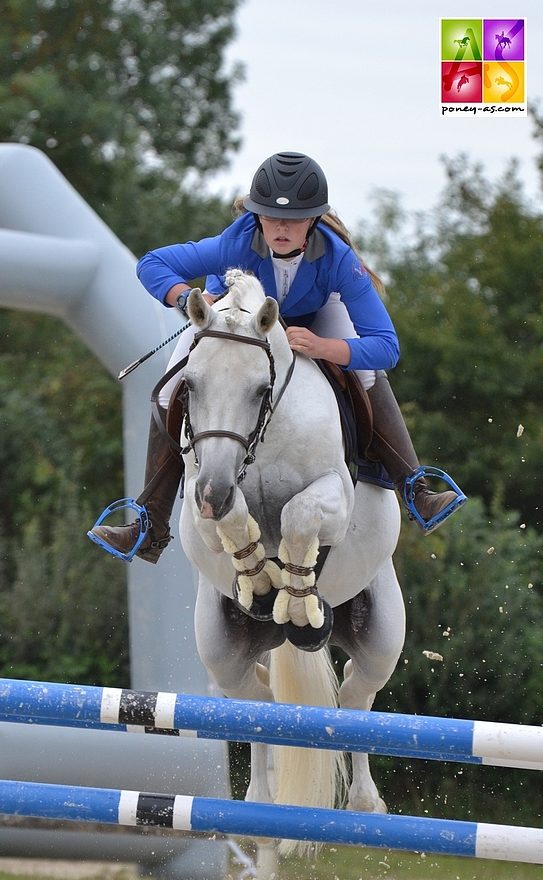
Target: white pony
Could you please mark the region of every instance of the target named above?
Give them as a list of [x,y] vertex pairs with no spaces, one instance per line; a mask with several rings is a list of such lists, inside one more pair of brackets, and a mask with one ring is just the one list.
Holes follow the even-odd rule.
[[[333,706],[370,710],[375,696],[391,676],[403,646],[405,630],[404,604],[392,561],[400,529],[399,506],[394,492],[364,482],[354,486],[344,459],[340,421],[335,395],[315,362],[292,353],[278,315],[277,302],[265,296],[258,279],[237,269],[227,272],[228,294],[209,308],[198,289],[191,292],[187,309],[197,332],[185,371],[185,416],[183,436],[186,473],[180,532],[185,553],[199,572],[195,625],[199,656],[222,692],[231,698]],[[333,751],[275,747],[275,776],[270,780],[268,746],[253,743],[247,800],[327,807],[341,805],[341,787],[345,780],[344,755]],[[387,811],[369,772],[367,755],[355,753],[347,807],[364,811]],[[349,656],[340,688],[332,666],[328,645],[338,646]],[[317,556],[331,548],[315,583]],[[282,842],[282,852],[297,848],[295,842]]]

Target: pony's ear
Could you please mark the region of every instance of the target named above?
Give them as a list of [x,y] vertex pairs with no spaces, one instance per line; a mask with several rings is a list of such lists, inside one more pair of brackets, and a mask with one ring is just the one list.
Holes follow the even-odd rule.
[[278,318],[279,312],[277,301],[271,297],[267,297],[255,316],[254,321],[255,328],[261,335],[266,336],[275,324]]
[[190,292],[187,302],[187,311],[192,324],[201,329],[206,328],[211,322],[214,313],[204,299],[200,288],[193,288]]

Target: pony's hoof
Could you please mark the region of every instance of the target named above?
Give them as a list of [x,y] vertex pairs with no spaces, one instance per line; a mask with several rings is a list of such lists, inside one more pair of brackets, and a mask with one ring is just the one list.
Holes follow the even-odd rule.
[[386,803],[380,796],[376,790],[374,793],[365,796],[357,797],[350,796],[347,806],[347,809],[352,811],[379,814],[388,814],[388,809]]
[[317,629],[308,624],[304,626],[297,626],[290,621],[284,625],[284,631],[287,639],[298,649],[310,652],[318,651],[326,645],[332,632],[334,617],[331,606],[321,598],[322,605],[324,613],[324,622],[321,627]]
[[278,591],[272,586],[266,595],[258,595],[253,592],[253,601],[249,609],[243,606],[238,600],[239,590],[237,580],[235,578],[232,592],[234,604],[245,614],[256,620],[265,621],[273,620],[273,607]]

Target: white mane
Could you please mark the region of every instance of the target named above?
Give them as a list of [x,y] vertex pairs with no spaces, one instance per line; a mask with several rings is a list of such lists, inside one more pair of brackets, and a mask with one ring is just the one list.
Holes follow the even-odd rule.
[[226,299],[228,305],[231,310],[225,318],[226,323],[230,330],[234,330],[239,327],[247,325],[251,317],[247,312],[256,313],[265,299],[265,294],[261,284],[257,277],[246,273],[239,269],[230,269],[225,274],[225,281],[228,288]]

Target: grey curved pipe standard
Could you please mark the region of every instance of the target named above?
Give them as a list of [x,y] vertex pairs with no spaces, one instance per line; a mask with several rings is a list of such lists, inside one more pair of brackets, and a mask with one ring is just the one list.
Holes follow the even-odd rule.
[[[180,327],[177,315],[161,306],[145,293],[135,275],[136,259],[45,156],[36,148],[15,144],[0,144],[0,306],[49,314],[58,317],[81,338],[113,376]],[[156,567],[136,559],[127,569],[129,628],[132,684],[133,688],[204,694],[209,692],[208,677],[198,658],[193,631],[195,588],[193,572],[177,540],[172,542]],[[169,350],[164,349],[122,381],[126,496],[136,497],[141,489],[148,430],[150,391],[168,364]],[[0,752],[5,778],[18,778],[8,771],[25,765],[31,778],[60,783],[60,778],[48,778],[58,770],[52,758],[60,732],[52,728],[47,749],[42,730],[29,728],[23,735],[0,725]],[[172,777],[177,791],[186,790],[198,782],[203,788],[201,795],[228,796],[227,750],[224,742],[207,743],[196,760],[186,741],[178,741]],[[81,751],[81,731],[63,731],[63,754],[82,755],[75,760],[90,782],[96,767],[108,767],[108,785],[121,785],[120,754],[125,746],[124,737],[118,747],[100,734]],[[209,865],[203,869],[207,880],[217,880],[225,874],[226,848],[222,843],[207,844],[197,841],[198,864],[205,864],[200,848],[207,848]],[[146,741],[131,747],[131,759],[136,767],[147,767],[150,742]],[[86,541],[88,523],[73,540]],[[100,444],[100,424],[97,418],[96,442]],[[200,878],[189,868],[188,878]],[[110,565],[124,565],[111,557]],[[104,499],[104,507],[114,499]],[[176,848],[172,839],[172,859]]]

